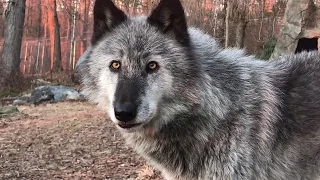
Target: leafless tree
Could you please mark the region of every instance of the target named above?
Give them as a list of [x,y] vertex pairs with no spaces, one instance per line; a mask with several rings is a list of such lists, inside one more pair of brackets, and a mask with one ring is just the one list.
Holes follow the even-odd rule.
[[60,30],[60,26],[57,11],[57,1],[55,0],[48,0],[48,13],[49,29],[51,45],[51,62],[52,60],[51,67],[51,71],[56,72],[62,71],[63,70],[61,60],[61,49]]
[[4,67],[2,73],[3,73],[2,78],[5,78],[2,80],[2,84],[13,74],[20,74],[20,55],[22,40],[23,32],[23,28],[25,16],[26,0],[12,0],[7,3],[9,3],[5,13],[6,25],[5,27],[4,42],[2,54],[1,63]]

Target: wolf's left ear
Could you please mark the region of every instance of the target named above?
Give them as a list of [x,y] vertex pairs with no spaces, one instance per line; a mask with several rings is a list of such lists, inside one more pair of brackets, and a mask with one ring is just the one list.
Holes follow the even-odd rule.
[[91,40],[92,44],[93,44],[99,40],[104,34],[110,31],[115,27],[123,22],[127,20],[127,18],[126,14],[115,6],[111,0],[96,0],[94,8],[94,20],[93,35]]
[[184,45],[188,45],[189,41],[189,37],[187,24],[185,15],[183,7],[180,1],[178,0],[161,0],[158,6],[156,7],[148,18],[148,22],[152,25],[154,25],[158,27],[164,33],[168,33],[173,32],[175,37],[177,41]]

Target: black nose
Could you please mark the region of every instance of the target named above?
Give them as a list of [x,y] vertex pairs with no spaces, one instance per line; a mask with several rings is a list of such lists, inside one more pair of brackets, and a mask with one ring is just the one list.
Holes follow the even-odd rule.
[[133,120],[136,116],[137,112],[137,110],[136,106],[131,103],[125,103],[123,104],[115,105],[114,109],[115,115],[115,116],[119,121],[126,122]]

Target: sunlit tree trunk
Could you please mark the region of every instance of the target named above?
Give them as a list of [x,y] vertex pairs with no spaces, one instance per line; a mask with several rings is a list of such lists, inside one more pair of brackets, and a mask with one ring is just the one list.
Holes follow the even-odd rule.
[[81,0],[80,6],[81,12],[83,16],[83,20],[82,25],[83,26],[82,31],[81,37],[82,41],[81,42],[81,52],[82,54],[85,50],[87,46],[87,41],[86,41],[88,30],[89,8],[90,0]]
[[37,54],[35,65],[35,73],[38,74],[39,72],[40,66],[38,65],[40,65],[39,61],[40,57],[41,44],[42,30],[41,32],[42,20],[42,4],[41,2],[43,1],[39,1],[38,9],[40,16],[39,15],[37,22],[38,20],[38,25],[37,29],[38,33],[37,35],[38,39]]
[[76,28],[76,15],[78,8],[78,0],[72,0],[72,4],[73,8],[72,6],[71,23],[71,37],[70,48],[69,65],[69,69],[72,69],[73,67],[73,63],[75,60],[75,36],[76,30],[75,32]]
[[57,4],[56,0],[48,0],[48,19],[50,39],[51,50],[50,53],[51,65],[50,67],[53,72],[61,71],[63,70],[62,66],[61,57],[61,51],[60,32],[60,26],[57,13]]

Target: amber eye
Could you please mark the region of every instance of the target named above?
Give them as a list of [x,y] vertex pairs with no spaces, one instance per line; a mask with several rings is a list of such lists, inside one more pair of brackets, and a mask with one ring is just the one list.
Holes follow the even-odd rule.
[[120,69],[121,65],[122,64],[118,61],[113,61],[110,66],[113,70],[117,70]]
[[149,63],[147,67],[147,68],[149,71],[153,71],[157,69],[158,69],[158,64],[157,63],[152,61],[152,62]]

